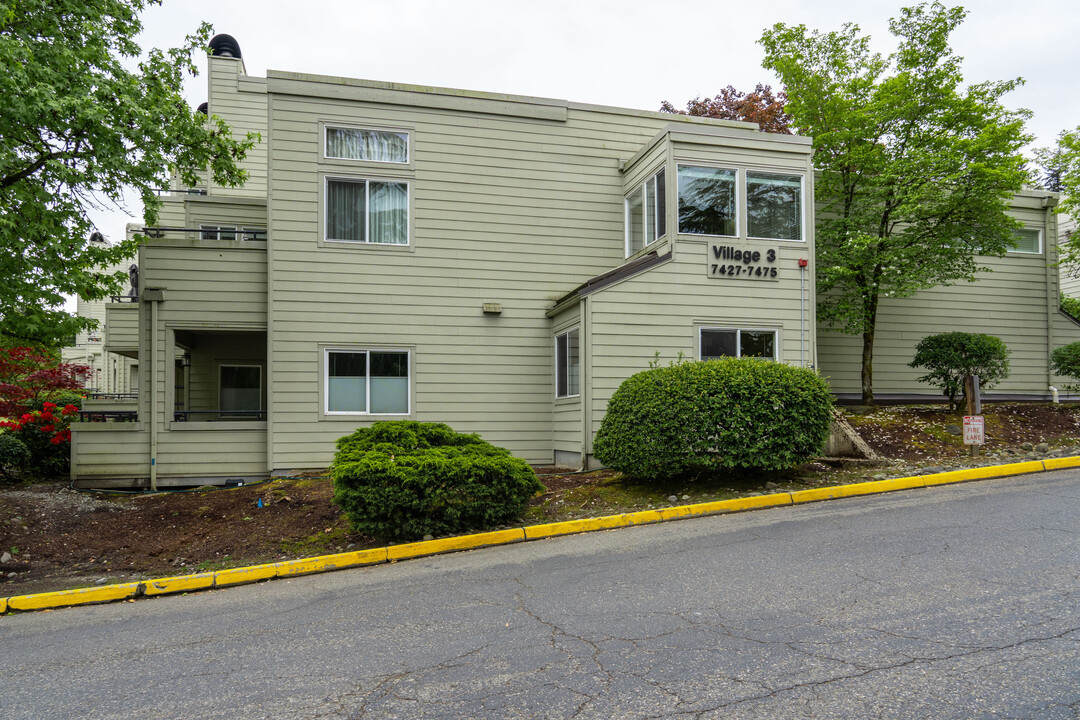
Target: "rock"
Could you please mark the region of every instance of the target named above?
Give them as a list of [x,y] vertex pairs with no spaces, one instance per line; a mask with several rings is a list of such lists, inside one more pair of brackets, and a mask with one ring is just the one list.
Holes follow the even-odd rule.
[[668,501],[672,503],[676,503],[678,500],[678,496],[674,495],[672,495],[668,497]]
[[877,481],[884,480],[887,478],[886,474],[882,473],[880,473],[873,476],[873,480]]
[[12,558],[11,554],[6,551],[0,556],[0,563],[5,564],[11,562]]
[[434,537],[430,534],[426,534],[423,538],[424,541],[430,541],[434,539]]
[[1035,447],[1036,452],[1044,454],[1048,453],[1050,449],[1048,444],[1044,442],[1037,445]]
[[931,466],[922,469],[922,474],[934,474],[944,472],[946,468],[939,466]]
[[689,500],[691,499],[689,495],[685,494],[681,496],[681,499],[685,501],[685,500]]
[[108,582],[107,578],[103,577],[101,577],[95,581],[95,585],[99,586],[104,585]]
[[947,433],[958,436],[963,434],[963,430],[959,425],[953,424],[948,424],[945,429]]
[[766,489],[773,490],[774,490],[780,487],[777,483],[771,481],[767,481],[764,486]]
[[1027,451],[1029,452],[1033,450],[1034,446],[1029,442],[1025,442],[1021,444],[1021,448],[1023,451]]
[[1038,457],[1037,453],[1033,452],[1030,452],[1025,455],[1026,460],[1027,459],[1032,460],[1037,458]]

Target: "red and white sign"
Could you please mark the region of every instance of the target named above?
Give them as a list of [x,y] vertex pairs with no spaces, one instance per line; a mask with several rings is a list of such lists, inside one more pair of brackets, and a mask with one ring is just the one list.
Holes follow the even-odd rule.
[[980,445],[985,443],[985,425],[984,416],[964,416],[963,421],[964,439],[964,443],[969,445],[974,444]]

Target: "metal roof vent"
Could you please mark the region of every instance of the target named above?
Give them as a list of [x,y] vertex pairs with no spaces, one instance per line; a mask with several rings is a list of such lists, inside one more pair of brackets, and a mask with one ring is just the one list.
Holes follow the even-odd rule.
[[213,56],[234,58],[241,59],[242,55],[238,42],[231,35],[225,34],[218,34],[211,39],[209,43],[210,54]]
[[197,112],[201,113],[208,116],[208,102],[202,102],[197,108]]

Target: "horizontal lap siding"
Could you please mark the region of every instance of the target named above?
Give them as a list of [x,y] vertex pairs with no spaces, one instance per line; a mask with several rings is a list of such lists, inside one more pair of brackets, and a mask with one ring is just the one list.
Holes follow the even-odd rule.
[[265,248],[235,248],[149,245],[141,250],[144,287],[166,287],[166,301],[161,304],[160,321],[164,323],[234,323],[266,324],[266,265]]
[[149,473],[149,431],[120,426],[115,429],[111,427],[105,428],[99,425],[84,431],[77,422],[71,426],[72,434],[71,478],[114,477],[146,477]]
[[238,188],[213,187],[212,194],[222,196],[233,195],[265,197],[267,190],[268,131],[267,114],[267,96],[265,92],[265,81],[241,79],[241,61],[229,58],[211,57],[209,61],[209,112],[225,121],[230,127],[234,138],[243,139],[249,132],[257,133],[261,136],[240,166],[249,174],[246,183]]
[[165,477],[205,477],[260,474],[266,472],[266,428],[238,430],[229,428],[227,421],[215,429],[173,431],[160,434],[158,440],[158,474]]
[[134,303],[123,303],[105,305],[104,345],[107,351],[122,350],[138,350],[138,305]]
[[[460,431],[476,432],[532,462],[551,463],[554,433],[580,450],[580,432],[561,409],[553,423],[552,323],[544,314],[556,299],[586,280],[618,265],[623,259],[623,179],[618,163],[631,157],[664,126],[664,121],[572,110],[567,123],[396,106],[377,106],[273,94],[271,319],[272,346],[273,465],[278,468],[322,466],[331,460],[334,440],[369,419],[320,419],[320,344],[404,344],[414,347],[414,419],[447,422]],[[329,174],[409,178],[413,204],[411,252],[398,252],[359,247],[318,247],[320,196],[319,168]],[[410,129],[415,170],[395,173],[337,163],[318,165],[320,121]],[[502,303],[502,315],[484,316],[483,302]]]
[[[990,334],[1001,338],[1010,350],[1010,375],[990,392],[1047,394],[1047,259],[1042,256],[1010,255],[1004,258],[984,258],[984,264],[994,272],[979,273],[977,281],[923,291],[910,298],[882,298],[880,302],[873,361],[873,390],[882,394],[904,393],[939,394],[935,387],[916,380],[926,371],[908,367],[919,341],[929,335],[957,331]],[[819,336],[819,358],[821,371],[829,380],[835,393],[861,393],[861,337],[822,330]]]
[[813,322],[809,290],[804,320],[805,354],[800,356],[800,302],[798,258],[807,257],[808,247],[802,244],[772,243],[778,250],[779,281],[749,281],[706,277],[708,244],[700,241],[679,241],[673,260],[589,296],[591,387],[593,402],[590,413],[593,433],[598,430],[611,395],[626,378],[649,367],[658,357],[662,367],[680,358],[695,360],[697,326],[778,329],[780,360],[798,366],[802,357],[808,365],[814,358]]

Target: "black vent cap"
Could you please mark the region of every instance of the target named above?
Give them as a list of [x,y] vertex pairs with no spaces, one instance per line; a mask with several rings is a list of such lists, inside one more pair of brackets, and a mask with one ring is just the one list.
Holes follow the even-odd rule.
[[209,43],[210,54],[213,56],[237,58],[238,59],[242,58],[241,51],[238,42],[231,35],[225,34],[218,34],[211,39]]

